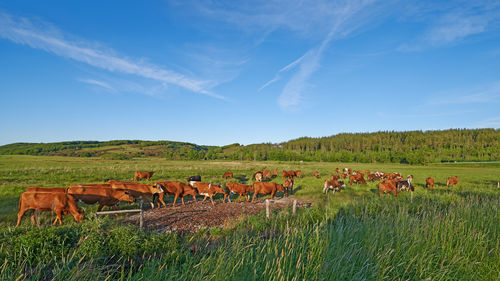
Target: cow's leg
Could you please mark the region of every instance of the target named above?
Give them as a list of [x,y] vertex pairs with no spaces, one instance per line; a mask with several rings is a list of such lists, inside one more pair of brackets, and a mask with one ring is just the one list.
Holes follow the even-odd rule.
[[18,213],[18,219],[16,225],[16,227],[20,225],[21,220],[27,210],[25,209],[20,209],[20,211]]
[[210,199],[213,206],[215,205],[213,200],[212,195],[210,195]]
[[59,225],[62,225],[62,210],[54,210],[54,211],[56,214],[56,218],[53,223],[53,225],[56,225],[57,221],[59,221]]
[[208,195],[205,195],[204,200],[203,198],[202,203],[207,199]]
[[192,196],[195,203],[196,201],[197,203],[196,196]]
[[[158,198],[158,199],[162,204],[166,209],[166,204],[163,199],[164,197],[164,193],[159,193]],[[158,202],[158,207],[160,207],[159,204]]]
[[257,192],[254,192],[251,202],[254,202]]

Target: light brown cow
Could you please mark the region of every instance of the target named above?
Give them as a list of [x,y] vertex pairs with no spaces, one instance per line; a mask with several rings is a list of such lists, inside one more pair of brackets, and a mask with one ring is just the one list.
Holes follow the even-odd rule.
[[[163,193],[158,193],[158,198],[161,203],[166,207],[166,205],[163,199],[165,195],[174,195],[173,208],[179,196],[181,197],[182,205],[185,205],[184,200],[184,196],[188,195],[192,196],[194,201],[196,202],[196,196],[198,195],[198,191],[194,188],[181,182],[177,181],[166,181],[162,182],[156,182],[155,185],[159,186],[163,191]],[[158,208],[160,205],[158,202]]]
[[433,188],[434,186],[435,181],[434,180],[432,177],[428,177],[426,180],[426,188]]
[[359,173],[355,175],[350,175],[349,180],[351,186],[355,181],[358,185],[360,183],[364,184],[368,184],[367,183],[364,178],[362,173]]
[[454,176],[456,177],[449,177],[448,176],[447,181],[446,183],[447,187],[455,186],[455,188],[458,184],[458,176]]
[[379,193],[379,197],[383,196],[382,195],[382,194],[386,193],[390,194],[392,190],[393,191],[395,192],[395,197],[399,196],[398,195],[398,191],[396,185],[396,181],[394,180],[387,179],[382,182],[379,182],[378,185]]
[[295,175],[299,178],[301,178],[301,170],[296,170],[295,173]]
[[320,175],[318,171],[315,171],[313,175],[314,175],[315,178],[319,178]]
[[334,194],[337,190],[339,192],[341,191],[341,187],[345,187],[345,183],[341,181],[340,182],[335,179],[331,180],[326,180],[324,181],[324,185],[323,194],[324,192],[326,195],[331,188]]
[[250,185],[246,185],[238,183],[231,182],[227,182],[226,185],[231,193],[238,194],[239,194],[238,200],[240,199],[243,194],[245,196],[247,201],[248,201],[250,196],[248,193],[253,190],[253,187]]
[[108,183],[109,183],[113,189],[118,189],[127,190],[133,198],[139,198],[145,200],[149,202],[152,208],[154,208],[154,204],[152,202],[152,195],[158,193],[162,193],[163,191],[161,188],[155,185],[150,185],[131,182],[119,182],[111,179]]
[[233,178],[233,173],[231,172],[225,172],[222,176],[222,178],[228,179],[226,178]]
[[146,178],[149,182],[149,180],[152,176],[154,173],[154,171],[135,171],[134,177],[134,181],[139,180],[137,179],[142,179]]
[[253,186],[254,190],[254,192],[251,203],[255,200],[256,196],[258,200],[258,194],[271,194],[271,199],[273,199],[276,192],[278,191],[285,192],[285,191],[282,184],[278,184],[274,182],[255,182]]
[[283,183],[283,187],[285,191],[285,194],[286,198],[289,194],[293,194],[294,182],[293,178],[287,178]]
[[223,202],[225,203],[228,196],[228,192],[227,192],[223,189],[221,185],[219,185],[203,182],[194,182],[193,185],[197,190],[200,195],[204,195],[205,196],[203,200],[201,201],[203,202],[209,197],[212,203],[214,206],[213,195],[218,194],[224,194]]
[[[83,216],[78,209],[75,199],[70,195],[63,192],[23,192],[20,197],[19,202],[19,209],[16,227],[19,226],[23,216],[24,216],[25,212],[31,209],[38,211],[53,211],[57,216],[53,223],[54,226],[59,221],[60,226],[62,223],[62,214],[71,213],[77,222],[81,222]],[[32,223],[34,223],[34,216],[32,216]]]
[[99,204],[97,211],[101,211],[104,206],[113,207],[113,209],[116,209],[116,204],[120,201],[133,202],[134,197],[132,197],[130,191],[121,189],[113,189],[110,184],[88,184],[84,185],[80,184],[70,185],[67,189],[67,193],[72,195],[76,199],[74,200],[80,201],[86,204]]
[[260,171],[262,174],[263,179],[271,179],[271,171],[266,170],[262,170]]

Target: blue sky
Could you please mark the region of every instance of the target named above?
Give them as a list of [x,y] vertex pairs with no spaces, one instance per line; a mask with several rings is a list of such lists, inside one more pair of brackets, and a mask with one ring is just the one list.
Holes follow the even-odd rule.
[[303,136],[321,137],[344,132],[371,132],[383,130],[426,130],[456,128],[500,128],[500,1],[356,1],[294,1],[115,1],[6,1],[0,2],[0,143],[130,139],[184,141],[209,145],[243,144],[284,141]]

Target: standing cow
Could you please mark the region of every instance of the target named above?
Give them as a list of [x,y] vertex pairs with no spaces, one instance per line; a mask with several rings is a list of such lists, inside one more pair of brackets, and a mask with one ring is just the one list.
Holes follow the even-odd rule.
[[[83,217],[78,208],[75,200],[72,195],[66,193],[60,192],[23,192],[20,197],[19,202],[19,209],[16,227],[19,226],[23,216],[24,216],[25,212],[31,209],[38,211],[53,211],[57,216],[53,223],[54,226],[59,221],[60,226],[62,223],[62,214],[71,213],[76,221],[80,222]],[[31,216],[32,223],[34,223],[34,216]]]
[[278,191],[285,192],[285,191],[282,184],[278,184],[273,182],[255,182],[253,186],[254,192],[251,202],[255,202],[254,201],[257,196],[257,200],[259,194],[271,194],[271,199],[273,199],[276,192]]
[[135,171],[134,178],[133,180],[136,181],[139,179],[143,179],[146,178],[149,182],[149,180],[152,176],[154,173],[154,171]]
[[432,177],[428,177],[426,180],[426,187],[427,189],[432,188],[434,187],[434,183],[435,183],[434,179]]
[[456,177],[449,177],[448,176],[447,181],[446,183],[447,187],[455,186],[455,188],[458,184],[458,176],[454,176]]

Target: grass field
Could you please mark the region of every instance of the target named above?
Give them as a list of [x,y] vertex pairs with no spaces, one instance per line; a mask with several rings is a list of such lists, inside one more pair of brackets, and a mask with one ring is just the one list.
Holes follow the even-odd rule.
[[[416,166],[385,164],[334,163],[191,161],[166,161],[161,159],[109,160],[90,158],[15,156],[0,156],[0,280],[102,280],[106,279],[135,280],[351,280],[500,280],[500,190],[496,187],[500,179],[500,166],[495,164],[445,165]],[[85,222],[77,225],[68,215],[62,227],[49,227],[52,214],[44,214],[41,228],[32,227],[27,217],[20,228],[13,228],[16,218],[19,194],[28,186],[64,186],[77,183],[102,183],[108,179],[131,180],[136,169],[156,171],[151,181],[175,179],[179,180],[192,175],[201,175],[204,181],[223,182],[220,177],[224,171],[232,171],[237,179],[248,180],[255,171],[260,169],[279,170],[300,169],[305,177],[296,180],[295,197],[314,202],[312,208],[300,210],[294,218],[285,211],[275,211],[271,220],[266,220],[263,214],[236,222],[231,229],[205,229],[194,235],[180,236],[174,233],[159,233],[141,232],[134,226],[120,224],[115,218],[96,218],[91,215],[96,206],[83,206],[86,212]],[[409,193],[404,192],[397,198],[390,196],[379,198],[375,184],[347,186],[342,192],[328,197],[322,194],[322,182],[337,168],[349,167],[354,169],[412,174],[417,187],[412,203]],[[459,176],[459,187],[449,190],[445,186],[447,176]],[[424,183],[427,176],[435,177],[437,187],[433,190],[424,190]],[[322,177],[316,180],[312,175],[317,169]],[[283,182],[280,177],[273,181]]]

